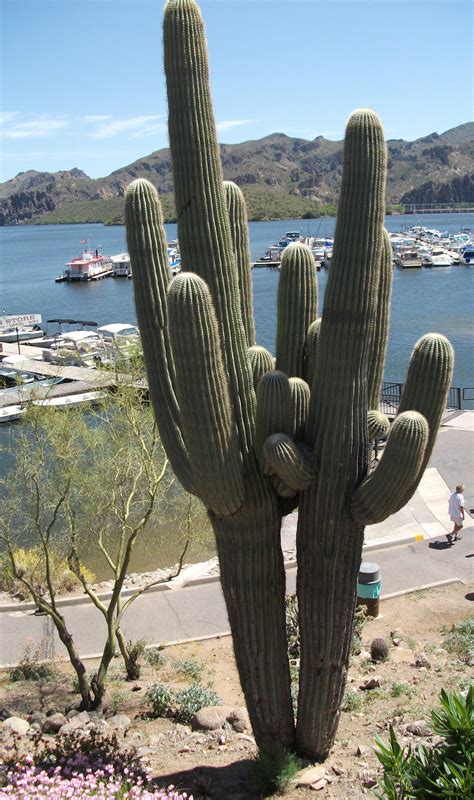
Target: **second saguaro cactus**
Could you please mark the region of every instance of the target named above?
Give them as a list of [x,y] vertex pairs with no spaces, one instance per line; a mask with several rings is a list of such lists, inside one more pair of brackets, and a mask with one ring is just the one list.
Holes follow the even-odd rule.
[[[311,256],[302,245],[290,246],[283,261],[278,303],[277,358],[255,345],[244,207],[240,190],[223,182],[210,94],[203,22],[195,0],[167,0],[164,17],[165,69],[168,89],[170,142],[183,273],[170,280],[158,198],[152,186],[142,179],[131,184],[126,197],[126,224],[135,285],[136,304],[151,394],[163,442],[180,481],[204,500],[216,535],[222,585],[232,631],[237,665],[258,747],[294,748],[313,758],[324,759],[334,739],[345,682],[364,526],[396,511],[415,490],[432,449],[451,376],[453,352],[444,337],[430,333],[416,344],[401,405],[379,469],[369,475],[369,424],[377,431],[377,402],[387,338],[389,297],[388,240],[383,230],[386,157],[383,130],[377,115],[368,110],[355,111],[348,123],[344,151],[344,170],[334,248],[322,318],[317,321],[317,287]],[[296,725],[293,718],[285,626],[285,578],[279,534],[283,515],[299,504],[297,543],[301,658],[299,700]]]

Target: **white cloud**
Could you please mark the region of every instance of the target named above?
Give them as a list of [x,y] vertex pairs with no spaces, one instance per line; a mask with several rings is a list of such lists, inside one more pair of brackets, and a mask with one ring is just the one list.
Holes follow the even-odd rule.
[[50,136],[61,130],[67,128],[72,123],[63,117],[52,117],[45,115],[24,120],[19,119],[19,114],[15,112],[11,112],[6,114],[2,122],[3,126],[2,134],[4,139],[10,140],[25,139]]
[[243,126],[254,122],[254,120],[224,120],[217,123],[217,130],[220,132],[236,127]]
[[91,123],[101,122],[112,119],[113,118],[109,115],[85,115],[84,118],[85,121]]
[[[140,136],[146,135],[150,132],[154,132],[156,125],[155,121],[161,119],[161,115],[148,115],[122,119],[117,119],[109,118],[110,121],[104,121],[98,125],[97,129],[88,134],[89,137],[95,139],[103,139],[112,137],[122,133],[131,132],[134,139]],[[160,123],[159,130],[163,129],[164,125]],[[149,123],[154,123],[151,127]]]

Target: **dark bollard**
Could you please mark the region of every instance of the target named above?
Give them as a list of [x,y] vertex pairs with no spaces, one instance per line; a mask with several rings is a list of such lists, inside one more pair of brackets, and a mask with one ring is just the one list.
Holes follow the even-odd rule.
[[379,568],[378,564],[371,562],[362,562],[359,570],[357,588],[357,605],[366,607],[368,615],[375,618],[379,616],[379,601],[381,589],[381,584]]

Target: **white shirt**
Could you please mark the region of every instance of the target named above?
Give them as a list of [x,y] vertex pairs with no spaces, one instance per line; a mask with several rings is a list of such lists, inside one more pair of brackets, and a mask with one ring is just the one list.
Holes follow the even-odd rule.
[[464,497],[462,493],[453,492],[449,499],[449,514],[451,518],[462,518],[461,509],[464,508]]

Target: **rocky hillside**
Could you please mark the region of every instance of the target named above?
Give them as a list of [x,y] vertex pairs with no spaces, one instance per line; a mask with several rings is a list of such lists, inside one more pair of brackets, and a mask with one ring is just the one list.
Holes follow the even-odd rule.
[[[323,205],[337,204],[342,170],[342,141],[331,141],[320,136],[311,141],[275,133],[258,140],[220,146],[225,178],[234,181],[243,188],[249,208],[249,216],[254,219],[316,215]],[[171,157],[168,149],[162,149],[112,173],[107,177],[94,180],[78,169],[51,174],[32,171],[21,173],[0,186],[0,226],[33,222],[97,222],[121,223],[123,219],[123,197],[127,186],[135,177],[145,177],[152,181],[163,196],[165,217],[170,220],[173,216],[173,187]],[[387,203],[473,202],[474,166],[474,123],[470,122],[441,134],[434,133],[414,141],[388,140],[389,172],[387,191]]]

